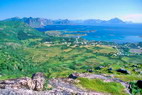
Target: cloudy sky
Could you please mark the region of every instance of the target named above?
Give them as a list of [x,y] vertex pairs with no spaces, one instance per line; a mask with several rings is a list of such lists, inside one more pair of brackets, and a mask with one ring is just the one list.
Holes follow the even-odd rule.
[[0,20],[12,17],[38,17],[52,19],[100,19],[107,20],[112,18],[117,17],[123,20],[128,21],[138,22],[138,23],[142,22],[142,0],[0,0]]

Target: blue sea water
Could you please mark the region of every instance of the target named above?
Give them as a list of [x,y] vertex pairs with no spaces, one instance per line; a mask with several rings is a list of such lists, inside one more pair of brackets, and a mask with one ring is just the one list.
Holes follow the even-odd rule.
[[[129,42],[133,43],[138,42],[142,42],[142,24],[127,24],[123,25],[102,25],[104,26],[97,25],[99,26],[91,25],[49,25],[41,29],[39,29],[37,30],[44,31],[54,30],[67,31],[87,31],[85,32],[74,32],[77,34],[87,34],[86,36],[82,36],[82,38],[89,40],[104,41],[120,43],[124,43]],[[89,31],[94,31],[95,29],[95,32],[86,32]]]

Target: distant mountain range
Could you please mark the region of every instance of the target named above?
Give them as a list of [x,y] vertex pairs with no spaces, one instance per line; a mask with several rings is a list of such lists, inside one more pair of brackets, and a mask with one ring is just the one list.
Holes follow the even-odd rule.
[[14,18],[5,19],[5,21],[20,21],[24,22],[28,24],[32,27],[34,28],[38,28],[49,25],[98,25],[102,24],[100,25],[111,24],[125,24],[128,23],[121,20],[119,18],[115,18],[105,21],[107,20],[94,19],[80,20],[73,20],[63,19],[55,20],[40,18],[26,17],[22,18],[16,17],[12,17]]

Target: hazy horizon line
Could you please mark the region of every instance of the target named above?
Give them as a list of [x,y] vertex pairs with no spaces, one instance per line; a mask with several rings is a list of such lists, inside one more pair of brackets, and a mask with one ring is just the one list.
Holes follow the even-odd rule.
[[136,22],[123,20],[122,19],[118,17],[114,17],[106,20],[106,19],[93,18],[81,19],[77,19],[63,18],[59,18],[55,19],[43,17],[37,17],[27,16],[23,17],[16,16],[7,18],[4,19],[0,19],[0,21],[7,20],[5,19],[18,18],[20,19],[25,18],[38,18],[52,20],[75,20],[73,21],[78,20],[82,21],[89,20],[97,20],[108,21],[112,19],[117,19],[115,18],[122,20],[124,22],[136,24],[142,24],[142,22]]

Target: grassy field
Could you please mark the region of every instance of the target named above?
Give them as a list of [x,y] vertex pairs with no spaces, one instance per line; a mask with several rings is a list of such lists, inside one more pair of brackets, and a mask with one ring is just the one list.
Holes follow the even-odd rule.
[[103,82],[103,80],[97,79],[91,79],[83,78],[79,78],[80,82],[79,81],[78,85],[81,86],[86,89],[91,90],[98,92],[109,93],[107,94],[116,95],[129,95],[124,91],[124,87],[119,83],[113,82]]
[[[50,43],[52,45],[47,45],[48,43],[41,42],[40,43],[41,39],[31,39],[23,41],[24,45],[25,46],[20,45],[20,43],[18,48],[16,44],[11,46],[11,45],[1,51],[1,57],[4,59],[0,61],[1,63],[5,62],[9,63],[14,64],[15,67],[9,67],[10,65],[9,66],[2,69],[2,72],[6,72],[4,76],[1,77],[4,77],[8,75],[17,71],[17,73],[19,72],[19,74],[15,75],[25,75],[22,73],[26,73],[27,71],[34,72],[41,71],[46,73],[46,75],[54,76],[55,78],[56,74],[58,77],[63,74],[65,75],[65,72],[76,72],[84,72],[88,69],[92,69],[94,72],[92,73],[102,74],[102,73],[106,74],[125,75],[125,74],[120,73],[116,72],[117,69],[122,68],[127,70],[131,72],[131,74],[135,75],[139,75],[142,67],[141,60],[142,56],[140,55],[125,56],[117,55],[118,56],[114,55],[117,54],[117,50],[111,46],[103,45],[95,45],[97,46],[91,45],[69,46],[65,44],[60,43],[58,44]],[[11,69],[11,72],[9,72],[3,71],[8,67],[10,71]],[[36,42],[38,42],[34,45],[29,46],[30,44]],[[104,67],[100,69],[95,69],[100,66]],[[109,68],[113,68],[111,72],[108,71]],[[24,68],[22,64],[25,64],[23,65],[27,68]],[[133,65],[135,65],[138,67],[133,67]],[[58,74],[59,71],[62,74]],[[18,69],[22,68],[22,70]],[[5,65],[3,64],[4,65],[0,67],[2,67]],[[33,67],[32,68],[32,69],[29,68]],[[12,70],[14,69],[15,71]]]

